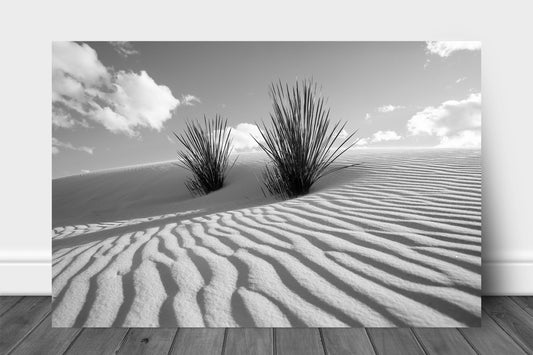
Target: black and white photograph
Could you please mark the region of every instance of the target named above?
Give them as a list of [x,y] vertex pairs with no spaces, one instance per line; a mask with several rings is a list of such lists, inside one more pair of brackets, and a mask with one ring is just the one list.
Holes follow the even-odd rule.
[[481,323],[481,211],[482,207],[481,120],[481,42],[465,41],[371,42],[112,42],[53,41],[52,46],[51,128],[52,136],[52,327],[115,327],[479,327]]

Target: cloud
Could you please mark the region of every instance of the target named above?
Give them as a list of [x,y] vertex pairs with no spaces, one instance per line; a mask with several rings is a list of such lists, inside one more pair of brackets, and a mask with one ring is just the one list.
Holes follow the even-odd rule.
[[117,41],[115,42],[109,42],[114,49],[118,53],[125,58],[129,56],[139,54],[139,52],[138,51],[134,49],[133,45],[129,42],[123,41]]
[[481,49],[481,42],[469,41],[430,41],[426,43],[426,48],[428,53],[440,55],[438,56],[442,57],[447,57],[457,51],[475,51]]
[[[261,149],[256,141],[257,140],[260,142],[264,141],[259,129],[257,125],[248,123],[241,123],[234,127],[231,128],[231,132],[232,146],[235,152],[250,152],[262,150]],[[344,128],[340,133],[338,138],[341,139],[347,138],[349,134]]]
[[436,107],[430,106],[421,111],[417,112],[407,123],[407,128],[412,135],[427,135],[440,137],[439,147],[481,147],[481,93],[474,93],[464,100],[452,100],[446,101]]
[[231,136],[233,145],[233,149],[237,152],[257,151],[261,148],[254,139],[254,136],[257,140],[262,141],[262,137],[259,129],[256,125],[248,123],[240,123],[235,127],[231,129]]
[[470,130],[460,132],[456,135],[449,137],[446,136],[441,139],[441,141],[437,147],[442,148],[477,148],[481,147],[481,130],[476,131]]
[[[163,85],[158,85],[144,70],[139,73],[123,71],[116,72],[107,68],[98,60],[96,52],[85,44],[78,44],[71,42],[54,42],[52,67],[53,89],[52,99],[54,112],[52,122],[54,126],[66,128],[72,127],[77,124],[86,124],[86,119],[100,124],[113,133],[122,133],[132,136],[138,135],[138,129],[143,127],[159,130],[163,127],[164,122],[171,118],[173,110],[181,103],[175,98],[169,88]],[[73,119],[72,112],[77,113],[82,119]]]
[[[246,152],[250,152],[257,151],[261,150],[260,146],[255,139],[256,139],[260,142],[264,141],[259,129],[255,124],[245,123],[240,123],[234,127],[227,127],[225,131],[224,136],[230,131],[230,139],[232,140],[231,149],[235,152],[239,153]],[[168,140],[172,143],[174,142],[171,138],[167,136]],[[213,131],[213,135],[218,133],[221,131]]]
[[374,142],[390,141],[394,141],[403,138],[394,131],[388,130],[390,131],[379,131],[373,134],[371,140],[371,142],[376,143]]
[[94,148],[82,146],[75,146],[70,143],[66,142],[63,142],[54,137],[52,137],[52,153],[54,154],[58,154],[61,150],[61,148],[66,149],[78,151],[81,151],[89,154],[93,154]]
[[369,113],[366,113],[364,120],[365,119],[366,120],[370,120],[371,116]]
[[52,122],[54,127],[69,128],[75,126],[77,122],[71,118],[72,117],[62,110],[58,109],[53,109],[52,114]]
[[358,139],[356,146],[362,147],[370,144],[375,143],[390,141],[396,141],[402,139],[402,135],[401,137],[397,132],[391,130],[387,131],[381,131],[381,130],[376,132],[369,137],[363,138]]
[[359,139],[358,139],[355,145],[358,146],[364,146],[368,144],[369,144],[370,141],[369,138],[361,138]]
[[139,126],[152,128],[158,130],[162,128],[164,122],[171,118],[171,112],[180,102],[174,97],[168,87],[158,85],[144,70],[139,74],[121,71],[116,74],[114,83],[115,91],[105,96],[114,106],[116,114],[121,116],[121,120],[124,120],[127,127],[124,131],[129,131]]
[[86,174],[91,172],[91,171],[86,169],[82,169],[81,172],[82,174]]
[[197,97],[193,95],[187,94],[189,95],[182,95],[181,99],[181,103],[184,105],[189,106],[194,106],[196,102],[197,103],[201,103],[201,100]]
[[349,134],[348,133],[345,129],[342,129],[342,130],[339,134],[338,138],[340,139],[344,139],[348,137]]
[[402,135],[401,137],[397,132],[390,130],[388,131],[378,131],[373,134],[369,137],[363,138],[358,139],[356,146],[357,146],[361,147],[366,146],[372,143],[376,143],[388,141],[394,141],[402,139]]
[[54,93],[64,90],[63,93],[67,94],[80,93],[83,84],[87,85],[89,84],[93,86],[110,80],[110,74],[103,64],[98,60],[96,52],[86,44],[79,44],[72,42],[53,42],[52,49],[52,65],[53,73],[59,77],[53,77],[53,83]]
[[459,78],[455,81],[457,84],[458,84],[466,80],[468,78],[466,77],[461,77]]
[[377,108],[378,112],[383,113],[387,113],[395,111],[399,109],[405,108],[404,106],[400,106],[400,105],[397,106],[393,105],[385,105]]

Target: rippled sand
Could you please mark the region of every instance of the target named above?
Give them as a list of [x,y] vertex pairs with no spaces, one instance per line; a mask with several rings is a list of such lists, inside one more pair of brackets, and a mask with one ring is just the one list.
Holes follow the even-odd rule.
[[308,196],[282,202],[265,198],[260,190],[260,172],[265,160],[261,153],[242,154],[223,189],[200,198],[191,198],[183,185],[187,172],[170,162],[114,170],[53,180],[53,325],[57,327],[85,326],[94,327],[124,326],[129,327],[234,327],[239,326],[282,327],[295,326],[326,327],[361,326],[372,327],[411,326],[446,327],[479,326],[481,313],[481,161],[480,150],[368,150],[349,151],[343,158],[343,162],[363,162],[358,166],[329,176],[317,184]]

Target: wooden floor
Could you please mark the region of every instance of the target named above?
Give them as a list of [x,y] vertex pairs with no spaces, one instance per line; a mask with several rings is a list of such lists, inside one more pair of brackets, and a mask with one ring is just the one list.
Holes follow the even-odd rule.
[[493,354],[501,355],[518,354],[533,354],[533,297],[483,297],[482,328],[443,329],[435,328],[383,328],[321,329],[311,328],[289,329],[246,328],[178,329],[122,328],[101,329],[97,328],[76,329],[66,328],[51,328],[50,297],[0,297],[0,354],[195,354],[304,354],[308,355],[321,354]]

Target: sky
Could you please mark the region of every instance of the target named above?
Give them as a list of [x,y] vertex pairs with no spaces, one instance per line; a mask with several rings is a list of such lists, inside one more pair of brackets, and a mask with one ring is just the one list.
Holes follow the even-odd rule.
[[319,85],[331,111],[330,120],[346,122],[345,135],[357,131],[357,149],[386,147],[479,148],[481,144],[481,44],[477,42],[53,42],[52,48],[52,173],[54,178],[117,167],[176,159],[179,146],[173,134],[183,132],[186,121],[213,117],[217,113],[228,119],[236,153],[258,150],[252,136],[258,136],[258,123],[268,122],[272,104],[268,94],[269,84],[280,81],[292,85],[298,80],[311,79]]

